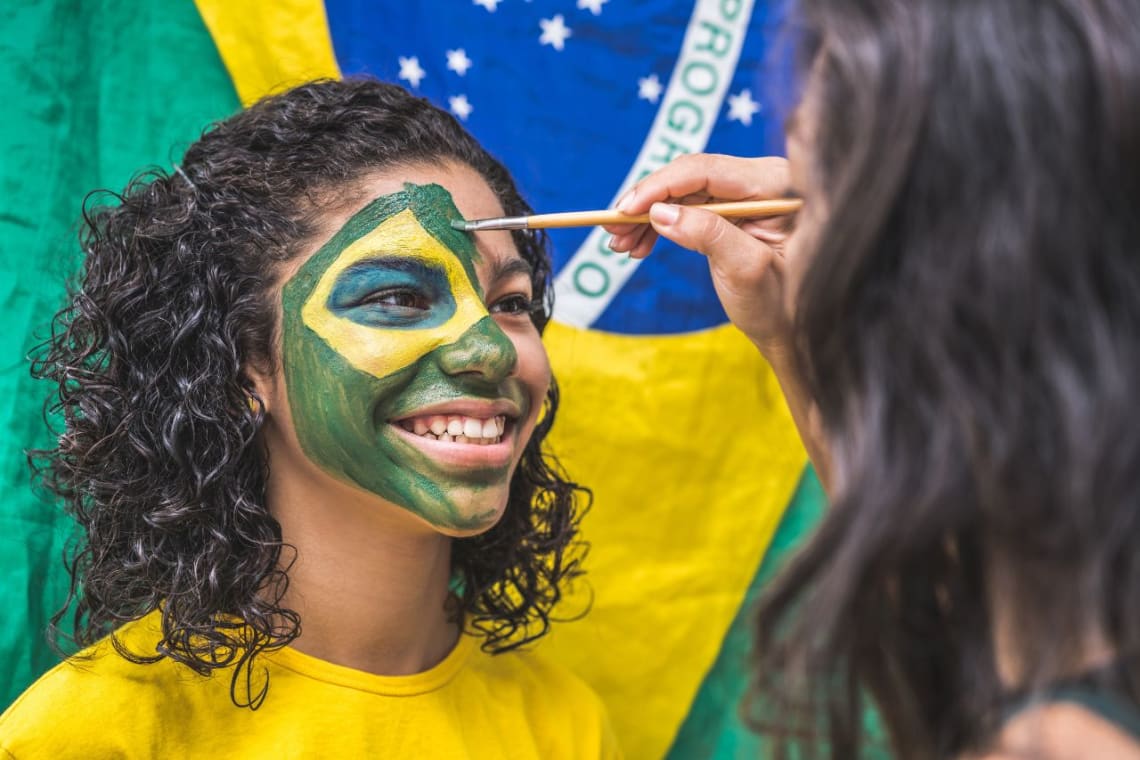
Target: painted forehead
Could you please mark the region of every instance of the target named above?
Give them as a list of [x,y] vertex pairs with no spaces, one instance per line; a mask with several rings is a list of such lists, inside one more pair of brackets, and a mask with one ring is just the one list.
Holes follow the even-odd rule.
[[[479,259],[479,253],[468,235],[451,227],[450,221],[463,218],[446,189],[437,184],[419,185],[405,183],[404,190],[376,198],[355,214],[307,261],[290,281],[286,287],[311,290],[322,275],[343,251],[401,212],[409,210],[420,227],[458,259],[473,284],[478,288],[478,280],[473,266]],[[394,254],[410,252],[392,250],[386,252]]]

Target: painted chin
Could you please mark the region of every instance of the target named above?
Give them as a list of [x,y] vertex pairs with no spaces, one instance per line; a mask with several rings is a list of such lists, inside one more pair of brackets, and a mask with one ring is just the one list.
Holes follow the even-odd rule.
[[442,470],[459,476],[479,474],[485,477],[489,472],[500,471],[504,473],[509,470],[516,458],[517,426],[515,419],[506,418],[504,429],[497,442],[483,443],[458,442],[453,440],[441,440],[416,434],[397,422],[386,423],[385,435],[391,436],[426,456]]

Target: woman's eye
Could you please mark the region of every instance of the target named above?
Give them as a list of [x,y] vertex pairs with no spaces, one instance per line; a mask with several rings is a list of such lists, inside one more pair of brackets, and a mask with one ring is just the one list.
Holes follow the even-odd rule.
[[497,301],[488,309],[491,313],[514,314],[529,314],[537,308],[537,304],[524,294],[513,294]]
[[424,295],[412,290],[400,289],[379,291],[366,296],[359,302],[358,306],[376,306],[402,309],[425,310],[430,309],[430,303]]

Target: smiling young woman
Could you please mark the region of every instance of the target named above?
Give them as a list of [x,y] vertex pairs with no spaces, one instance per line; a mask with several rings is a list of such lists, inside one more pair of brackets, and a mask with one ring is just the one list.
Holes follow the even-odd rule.
[[0,719],[0,754],[17,758],[194,756],[609,757],[617,752],[598,698],[572,675],[517,647],[546,633],[563,584],[581,572],[576,544],[580,491],[541,450],[559,399],[540,336],[549,314],[549,262],[542,238],[522,233],[460,234],[450,220],[528,212],[509,175],[448,114],[394,86],[365,80],[313,83],[268,99],[211,129],[191,147],[176,172],[139,178],[112,204],[86,212],[86,271],[37,362],[37,373],[58,383],[64,429],[57,448],[36,454],[46,484],[66,501],[83,531],[71,565],[75,641],[89,647],[42,677]]

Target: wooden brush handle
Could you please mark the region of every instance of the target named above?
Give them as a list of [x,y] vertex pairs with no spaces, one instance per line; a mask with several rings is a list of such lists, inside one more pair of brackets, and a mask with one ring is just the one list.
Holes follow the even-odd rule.
[[[607,225],[616,224],[644,224],[649,222],[649,214],[630,216],[615,210],[585,211],[553,213],[528,216],[527,221],[529,228],[558,228]],[[707,210],[727,218],[759,218],[785,215],[794,213],[802,207],[802,201],[798,199],[776,199],[772,200],[695,204],[688,207]]]

